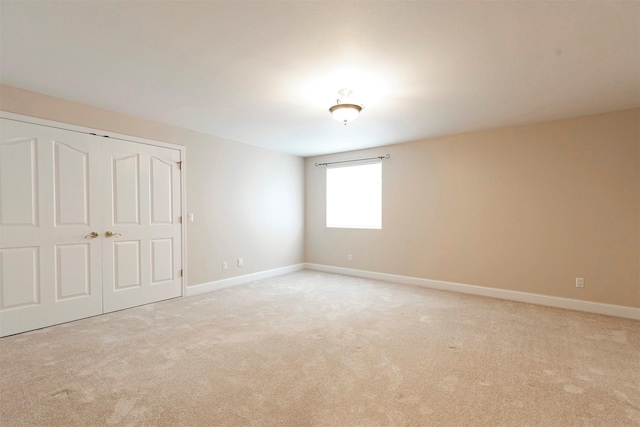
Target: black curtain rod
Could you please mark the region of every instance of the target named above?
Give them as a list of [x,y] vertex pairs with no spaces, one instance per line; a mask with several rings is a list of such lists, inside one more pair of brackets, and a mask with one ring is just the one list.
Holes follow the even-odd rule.
[[388,155],[369,158],[358,159],[342,161],[331,162],[323,163],[315,163],[315,167],[320,166],[324,165],[324,166],[332,164],[344,163],[361,161],[368,160],[381,159],[379,160],[386,159],[390,159],[390,154],[386,154]]

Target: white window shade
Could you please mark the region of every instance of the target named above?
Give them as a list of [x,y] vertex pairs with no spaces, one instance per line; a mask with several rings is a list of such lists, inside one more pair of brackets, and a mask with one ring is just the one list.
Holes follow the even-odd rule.
[[358,228],[381,229],[381,188],[382,166],[380,161],[345,166],[343,165],[327,166],[327,178],[326,223],[327,227],[340,228]]

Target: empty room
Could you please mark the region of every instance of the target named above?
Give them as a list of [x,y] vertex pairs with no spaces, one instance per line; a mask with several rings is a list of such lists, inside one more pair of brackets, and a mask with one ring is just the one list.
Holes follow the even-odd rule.
[[0,426],[640,426],[640,1],[28,1],[0,0]]

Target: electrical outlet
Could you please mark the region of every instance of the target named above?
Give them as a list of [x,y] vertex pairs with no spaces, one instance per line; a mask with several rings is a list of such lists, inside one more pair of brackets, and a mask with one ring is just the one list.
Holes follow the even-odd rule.
[[576,287],[579,288],[583,288],[584,286],[584,278],[576,278]]
[[222,261],[222,268],[223,270],[227,270],[228,268],[228,264],[225,260],[223,263]]
[[352,255],[350,254],[349,253],[347,259],[350,263],[352,260]]
[[237,262],[237,266],[239,267],[243,267],[243,258],[238,258]]

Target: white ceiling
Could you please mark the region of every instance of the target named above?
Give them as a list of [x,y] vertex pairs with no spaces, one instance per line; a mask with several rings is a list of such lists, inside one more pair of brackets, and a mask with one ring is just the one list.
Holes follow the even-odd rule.
[[[307,156],[412,141],[438,136],[640,107],[640,1],[583,2],[579,1],[438,2],[240,1],[88,2],[56,1],[0,1],[0,80],[5,84],[296,155]],[[350,88],[366,107],[358,119],[345,127],[330,118],[328,110],[342,87]]]

